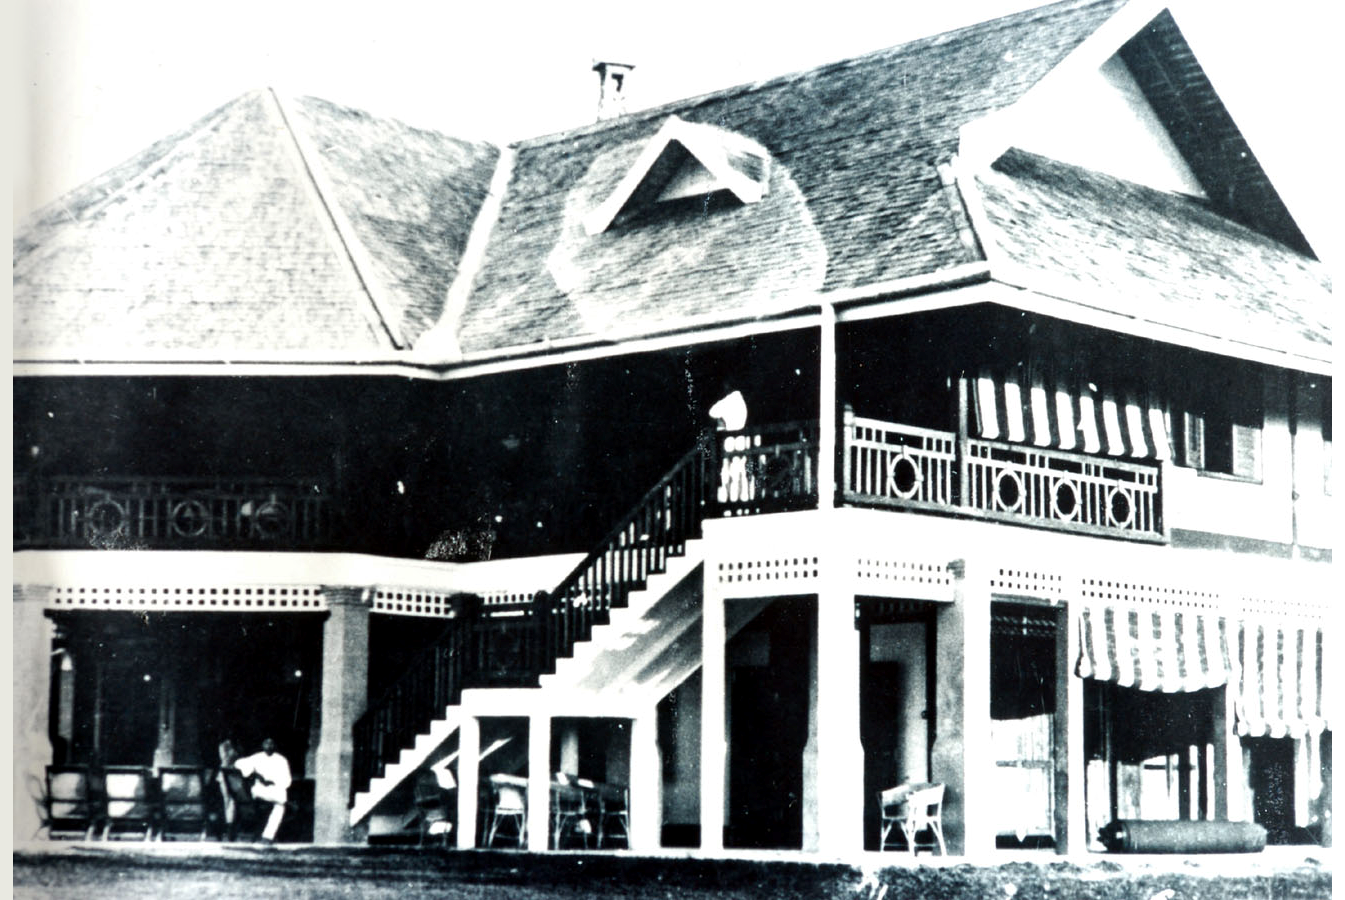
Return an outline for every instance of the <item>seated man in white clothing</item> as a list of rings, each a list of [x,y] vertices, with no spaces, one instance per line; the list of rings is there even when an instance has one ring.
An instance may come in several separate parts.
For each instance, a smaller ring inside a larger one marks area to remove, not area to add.
[[[255,777],[251,792],[253,798],[274,804],[262,834],[262,840],[269,843],[274,841],[284,813],[288,789],[292,781],[290,767],[285,757],[276,752],[276,744],[270,737],[263,741],[261,752],[237,760],[236,767],[245,777]]]

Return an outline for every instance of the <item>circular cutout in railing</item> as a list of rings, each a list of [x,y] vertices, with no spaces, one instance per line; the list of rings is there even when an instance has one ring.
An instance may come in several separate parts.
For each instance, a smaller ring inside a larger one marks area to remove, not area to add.
[[[210,518],[209,512],[205,504],[201,500],[189,499],[174,504],[170,513],[170,522],[173,532],[179,536],[190,537],[198,537],[204,534],[208,526]]]
[[[265,502],[257,510],[253,518],[255,532],[259,537],[270,540],[280,537],[285,531],[288,525],[289,514],[285,506],[273,499]]]
[[[1121,487],[1113,486],[1108,490],[1107,511],[1109,524],[1114,527],[1123,528],[1130,526],[1134,515],[1134,506],[1130,491]]]
[[[1017,473],[1007,470],[1002,470],[996,475],[995,484],[995,500],[998,507],[1002,510],[1008,512],[1018,512],[1023,502],[1024,493],[1021,479]]]
[[[911,458],[903,446],[889,461],[888,482],[890,490],[897,496],[906,499],[910,499],[916,495],[924,478],[915,460]]]
[[[1055,517],[1063,521],[1072,521],[1079,512],[1079,494],[1077,485],[1071,480],[1063,479],[1056,482],[1052,490],[1052,510]]]
[[[127,521],[126,510],[121,504],[109,498],[105,498],[98,501],[89,508],[86,515],[87,527],[94,536],[109,537],[124,532]]]

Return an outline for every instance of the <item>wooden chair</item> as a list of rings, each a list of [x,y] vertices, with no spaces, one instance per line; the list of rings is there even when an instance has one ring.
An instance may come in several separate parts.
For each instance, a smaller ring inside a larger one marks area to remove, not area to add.
[[[86,766],[54,766],[46,766],[45,789],[42,799],[44,814],[43,826],[51,838],[70,836],[91,841],[101,823],[103,805],[100,782],[97,772]]]
[[[945,786],[940,783],[904,784],[880,793],[881,827],[881,838],[880,849],[888,849],[890,836],[894,829],[898,829],[904,838],[909,852],[914,856],[918,846],[927,847],[932,851],[936,845],[941,855],[946,855],[946,848],[942,829],[941,816]],[[917,845],[917,835],[927,830],[932,836],[930,841]]]
[[[418,846],[424,846],[427,837],[440,837],[442,845],[446,847],[452,828],[452,824],[445,793],[433,771],[425,770],[418,773],[413,784],[413,803],[415,808],[419,833]]]
[[[628,849],[630,845],[629,802],[629,788],[608,784],[598,785],[600,811],[597,842],[599,847],[603,847],[611,839],[619,838]]]
[[[103,822],[103,839],[110,839],[115,831],[121,829],[133,829],[141,833],[142,839],[147,840],[153,837],[158,811],[154,780],[149,768],[129,766],[110,766],[103,769],[102,778],[104,799]]]
[[[591,813],[596,811],[596,785],[591,781],[570,776],[565,773],[556,773],[551,787],[552,795],[551,824],[552,830],[551,841],[554,849],[560,849],[566,837],[577,838],[587,850],[593,831],[593,823],[590,817]]]
[[[237,769],[233,768],[220,769],[220,776],[228,793],[234,804],[234,822],[230,825],[226,824],[226,839],[230,841],[237,840],[239,833],[250,834],[254,839],[259,835],[265,820],[271,811],[272,804],[255,799],[248,788],[247,778]]]
[[[156,832],[159,840],[170,834],[190,834],[202,840],[208,836],[209,824],[207,805],[205,771],[199,767],[177,766],[169,766],[158,769],[158,792],[160,808]]]
[[[502,824],[512,823],[516,846],[522,848],[526,841],[526,781],[513,776],[494,774],[489,777],[492,799],[491,817],[487,832],[486,847],[492,847],[499,833]]]

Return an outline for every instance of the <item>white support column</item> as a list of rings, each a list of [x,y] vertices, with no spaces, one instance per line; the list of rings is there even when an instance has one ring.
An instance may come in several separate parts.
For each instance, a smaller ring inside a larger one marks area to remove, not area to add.
[[[1057,622],[1055,681],[1056,692],[1053,736],[1054,778],[1054,803],[1056,850],[1058,854],[1084,852],[1087,848],[1087,826],[1085,802],[1085,763],[1083,747],[1083,679],[1074,676],[1073,665],[1080,653],[1079,634],[1079,610],[1076,604],[1058,611]]]
[[[476,846],[480,737],[479,720],[473,715],[464,715],[459,726],[459,742],[457,786],[457,849],[471,849]]]
[[[366,707],[369,642],[369,620],[372,590],[355,587],[323,587],[330,611],[323,628],[323,640],[319,743],[316,755],[314,815],[314,842],[319,843],[343,843],[352,840],[348,802],[350,794],[353,763],[353,725]]]
[[[1214,749],[1213,771],[1214,791],[1214,813],[1216,818],[1232,821],[1250,821],[1252,817],[1249,805],[1241,741],[1235,730],[1234,700],[1237,687],[1231,682],[1225,686],[1221,698],[1215,699],[1215,712],[1213,725]]]
[[[836,347],[836,319],[834,307],[824,302],[821,309],[821,323],[819,341],[819,387],[818,462],[818,510],[829,510],[834,507],[836,491],[837,421],[837,370]]]
[[[28,841],[34,837],[42,821],[36,799],[45,788],[45,767],[52,763],[52,748],[48,734],[51,658],[55,633],[54,623],[43,614],[50,589],[16,585],[13,589],[13,767],[13,788],[14,840],[16,844]]]
[[[532,714],[529,720],[527,811],[527,846],[530,851],[543,852],[547,850],[550,836],[551,772],[551,719],[548,713]]]
[[[631,832],[628,844],[632,850],[649,851],[660,847],[662,814],[661,805],[661,761],[657,738],[657,717],[652,708],[649,713],[632,720],[629,789],[629,813]]]
[[[700,815],[701,821],[700,850],[709,852],[722,851],[725,819],[725,791],[726,761],[725,708],[726,686],[725,655],[726,629],[724,600],[718,588],[717,573],[714,559],[706,559],[703,569],[702,663],[700,779]]]
[[[864,788],[864,757],[860,733],[860,638],[854,619],[853,560],[838,547],[827,549],[821,562],[816,645],[816,702],[812,711],[816,724],[817,760],[815,772],[816,820],[816,850],[831,857],[851,855],[863,850]],[[809,826],[805,822],[805,841]]]
[[[933,752],[932,779],[946,785],[943,819],[949,852],[962,854],[990,852],[994,847],[994,813],[997,800],[994,782],[994,765],[990,743],[989,649],[990,629],[990,595],[987,570],[978,560],[972,559],[950,563],[955,579],[955,603],[941,608],[936,623],[936,659],[935,668],[937,723]]]

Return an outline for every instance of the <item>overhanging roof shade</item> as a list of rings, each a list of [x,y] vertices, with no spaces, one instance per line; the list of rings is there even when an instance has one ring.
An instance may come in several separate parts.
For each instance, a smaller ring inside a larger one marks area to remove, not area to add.
[[[1331,359],[1331,335],[1327,319],[1332,283],[1324,265],[1219,214],[1203,201],[1181,194],[1165,192],[1014,149],[975,178],[973,191],[985,215],[976,215],[994,279],[1128,318],[1249,346],[1317,360]]]
[[[1300,621],[1258,621],[1228,616],[1209,610],[1118,606],[1085,607],[1080,614],[1080,654],[1076,664],[1076,675],[1143,691],[1182,692],[1229,686],[1233,691],[1238,734],[1251,737],[1298,737],[1319,734],[1330,726],[1323,703],[1324,666],[1330,666],[1325,646],[1325,631],[1320,623]]]

